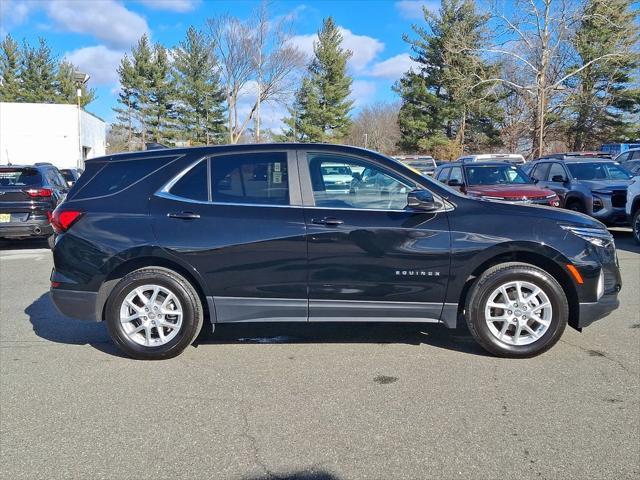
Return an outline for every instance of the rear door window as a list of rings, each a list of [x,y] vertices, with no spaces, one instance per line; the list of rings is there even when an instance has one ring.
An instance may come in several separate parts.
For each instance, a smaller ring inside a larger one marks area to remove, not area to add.
[[[545,181],[546,179],[546,174],[548,170],[550,164],[546,163],[535,165],[531,172],[530,176],[534,179],[540,181]]]
[[[174,186],[170,190],[170,194],[190,200],[201,201],[208,201],[209,197],[208,192],[207,178],[208,172],[208,160],[205,159],[201,161],[178,180]]]
[[[290,200],[288,179],[287,156],[285,152],[267,152],[263,153],[251,153],[211,157],[211,179],[212,201],[219,203],[236,203],[256,205],[289,205]]]
[[[446,182],[448,174],[449,174],[450,168],[443,168],[439,173],[437,179],[438,180],[442,182]]]

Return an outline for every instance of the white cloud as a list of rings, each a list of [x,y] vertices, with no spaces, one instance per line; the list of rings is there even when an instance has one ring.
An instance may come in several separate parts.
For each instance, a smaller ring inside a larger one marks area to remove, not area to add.
[[[0,0],[0,32],[4,37],[8,32],[8,30],[25,22],[32,10],[38,7],[38,3],[33,0]]]
[[[195,10],[201,2],[200,0],[139,0],[139,2],[149,8],[156,10],[164,10],[182,13]]]
[[[104,0],[100,2],[91,2],[67,0],[58,0],[47,3],[47,14],[54,22],[56,27],[65,31],[90,35],[100,40],[110,47],[123,48],[128,48],[135,44],[142,34],[149,33],[149,28],[145,19],[141,16],[129,10],[114,0]]]
[[[363,35],[358,35],[343,27],[338,27],[343,38],[342,49],[351,50],[353,54],[348,63],[349,67],[357,72],[363,70],[384,48],[384,43],[375,38]],[[318,39],[316,34],[311,34],[307,35],[302,35],[294,36],[291,40],[299,49],[309,57],[313,56],[313,44]]]
[[[354,102],[354,107],[357,108],[367,104],[371,102],[375,95],[376,90],[376,86],[375,82],[363,80],[354,80],[351,87],[351,93],[350,97]]]
[[[64,57],[78,67],[82,72],[86,72],[91,76],[90,85],[111,85],[118,84],[119,80],[117,70],[124,53],[120,51],[110,49],[103,45],[98,45],[89,47],[82,48],[66,53]]]
[[[374,64],[371,69],[370,76],[393,80],[397,80],[406,72],[411,68],[419,65],[413,61],[408,53],[404,53],[395,56],[383,61]]]
[[[439,10],[440,2],[436,0],[400,0],[395,3],[395,7],[403,18],[410,19],[421,19],[424,17],[423,12],[423,6],[432,12]]]

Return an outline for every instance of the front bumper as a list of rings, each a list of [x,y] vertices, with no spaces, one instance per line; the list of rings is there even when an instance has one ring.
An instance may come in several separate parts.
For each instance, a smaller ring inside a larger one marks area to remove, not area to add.
[[[603,223],[610,226],[625,225],[628,223],[625,206],[614,207],[612,203],[612,196],[604,194],[594,194],[602,202],[602,207],[596,211],[593,211],[593,204],[592,207],[591,216],[597,219]]]
[[[98,294],[94,292],[69,290],[56,288],[51,288],[50,295],[52,300],[57,309],[61,314],[72,318],[91,321],[102,321],[97,316],[96,311]]]
[[[620,304],[617,292],[603,296],[598,302],[596,302],[579,304],[579,316],[577,328],[581,329],[588,326],[592,323],[607,316],[612,312],[618,308]]]

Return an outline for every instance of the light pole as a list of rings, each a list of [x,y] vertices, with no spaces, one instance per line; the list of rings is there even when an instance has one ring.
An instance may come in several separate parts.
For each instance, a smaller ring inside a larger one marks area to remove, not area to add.
[[[77,92],[77,117],[78,139],[78,152],[79,154],[77,164],[77,168],[83,168],[83,153],[81,135],[81,104],[82,88],[88,81],[90,77],[87,73],[76,71],[74,73],[74,80],[76,84]]]

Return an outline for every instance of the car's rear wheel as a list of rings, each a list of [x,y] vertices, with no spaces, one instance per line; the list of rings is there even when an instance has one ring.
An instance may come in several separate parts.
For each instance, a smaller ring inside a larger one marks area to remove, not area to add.
[[[640,209],[638,209],[633,216],[632,220],[632,224],[633,234],[635,241],[640,244]]]
[[[568,318],[568,301],[562,288],[550,274],[543,270],[530,264],[513,262],[497,265],[489,269],[480,276],[474,284],[469,294],[465,311],[465,315],[468,327],[474,337],[483,348],[497,356],[520,358],[535,356],[551,348],[560,338],[566,326]]]
[[[114,342],[129,356],[139,359],[162,359],[174,357],[179,354],[194,341],[202,326],[203,320],[203,309],[197,293],[191,284],[183,277],[168,269],[156,267],[148,267],[133,272],[124,277],[116,286],[109,297],[106,307],[106,320],[109,331]]]

